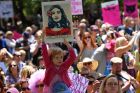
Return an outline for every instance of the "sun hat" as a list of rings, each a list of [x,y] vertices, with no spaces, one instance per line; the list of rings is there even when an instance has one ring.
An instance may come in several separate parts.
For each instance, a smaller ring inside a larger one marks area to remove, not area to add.
[[[16,88],[12,87],[13,88],[9,88],[6,92],[6,93],[10,92],[8,93],[19,93],[19,92]]]
[[[106,43],[105,46],[106,49],[110,51],[109,52],[115,53],[113,52],[115,52],[115,48],[116,42],[115,40],[111,40],[111,41]]]
[[[110,59],[111,63],[122,63],[123,59],[122,61],[122,58],[118,57],[114,57]]]
[[[53,87],[53,93],[72,93],[65,83],[61,82],[56,82]]]
[[[98,68],[98,61],[94,60],[90,59],[92,58],[85,57],[81,63],[80,61],[77,65],[77,67],[79,70],[81,72],[84,65],[84,63],[88,63],[91,62],[92,64],[91,63],[92,67],[91,69],[94,71]]]

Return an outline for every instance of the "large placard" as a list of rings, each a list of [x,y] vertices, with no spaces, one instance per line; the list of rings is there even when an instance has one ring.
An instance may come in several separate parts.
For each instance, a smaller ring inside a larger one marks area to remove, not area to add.
[[[138,17],[138,0],[125,0],[123,1],[124,7],[124,16],[129,16],[134,18]]]
[[[72,41],[73,39],[72,21],[72,17],[71,10],[70,2],[68,1],[55,1],[51,2],[42,2],[42,8],[43,22],[43,26],[46,36],[45,41],[49,43],[62,42],[65,37],[68,41]]]
[[[102,8],[102,12],[103,20],[105,23],[109,23],[113,25],[113,26],[117,26],[121,25],[121,20],[119,7],[118,2],[117,0],[116,1],[112,1],[103,3],[101,4]]]

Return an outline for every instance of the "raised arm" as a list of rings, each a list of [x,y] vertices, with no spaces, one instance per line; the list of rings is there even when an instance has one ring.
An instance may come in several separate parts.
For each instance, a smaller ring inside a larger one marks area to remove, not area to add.
[[[44,40],[45,36],[44,32],[42,35],[42,55],[45,62],[45,66],[48,67],[50,64],[50,57],[49,56],[47,47]]]
[[[73,48],[69,43],[70,42],[65,41],[67,40],[65,38],[63,43],[67,46],[69,54],[68,58],[66,59],[64,63],[64,67],[67,69],[73,64],[75,59],[76,59],[76,55]]]
[[[133,37],[129,42],[127,45],[123,46],[121,46],[115,49],[116,55],[117,56],[121,57],[118,55],[121,55],[131,49],[132,46],[134,42],[136,36],[133,36]]]
[[[83,48],[83,44],[81,38],[82,36],[83,36],[83,32],[82,34],[79,32],[81,31],[77,31],[75,35],[75,39],[78,46],[81,52]],[[81,35],[81,36],[80,38],[80,33]]]

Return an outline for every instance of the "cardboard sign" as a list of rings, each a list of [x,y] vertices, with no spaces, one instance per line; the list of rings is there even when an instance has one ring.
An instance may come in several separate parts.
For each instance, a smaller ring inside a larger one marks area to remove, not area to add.
[[[72,73],[68,73],[71,81],[72,81],[72,85],[71,85],[70,89],[72,92],[73,93],[85,93],[88,85],[89,80],[86,78],[78,74]]]
[[[121,25],[121,21],[120,12],[119,8],[118,1],[109,1],[111,2],[106,2],[101,4],[102,8],[102,11],[103,21],[106,23],[112,24],[113,26],[117,26]]]

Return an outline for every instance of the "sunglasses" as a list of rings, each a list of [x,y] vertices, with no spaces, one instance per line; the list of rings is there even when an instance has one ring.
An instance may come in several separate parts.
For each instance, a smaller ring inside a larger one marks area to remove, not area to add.
[[[10,67],[16,67],[18,65],[10,65]]]
[[[22,91],[30,90],[30,88],[28,87],[24,87],[23,86]]]
[[[35,86],[36,88],[43,87],[44,87],[44,84],[39,84]]]
[[[92,37],[90,36],[86,36],[88,37],[84,37],[84,39],[87,39]]]
[[[83,65],[88,66],[86,65],[91,65],[93,63],[90,62],[86,62],[88,63],[83,63]]]

